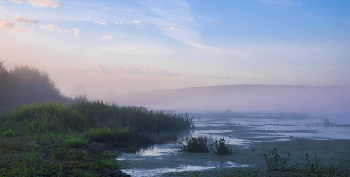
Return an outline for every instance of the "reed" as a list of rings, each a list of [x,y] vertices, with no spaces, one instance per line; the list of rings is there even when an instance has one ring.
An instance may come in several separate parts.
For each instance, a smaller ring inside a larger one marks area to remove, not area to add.
[[[9,119],[14,122],[25,122],[26,126],[26,130],[30,132],[59,132],[64,131],[66,132],[70,130],[77,131],[83,131],[86,124],[85,118],[78,112],[69,107],[66,107],[61,104],[54,102],[45,103],[26,105],[22,106],[13,110],[9,115]]]
[[[193,127],[192,120],[194,118],[190,118],[188,114],[174,114],[161,112],[157,112],[152,110],[149,111],[142,107],[133,107],[119,106],[115,104],[111,104],[98,100],[96,101],[87,101],[75,102],[70,105],[70,108],[76,110],[84,116],[89,127],[106,127],[110,128],[119,127],[133,127],[137,131],[155,132],[160,131],[184,130]]]
[[[88,143],[88,141],[86,139],[78,137],[72,137],[70,138],[65,141],[66,145],[72,148],[74,148],[85,147]]]
[[[212,139],[210,136],[206,136],[203,135],[196,137],[188,137],[185,139],[185,143],[180,143],[180,151],[188,152],[205,153],[210,152],[211,150],[211,145],[213,144],[209,143],[213,140]]]
[[[137,133],[131,130],[128,128],[129,127],[112,130],[106,127],[102,127],[104,128],[94,128],[89,130],[85,133],[86,137],[93,141],[98,142],[114,142],[118,141],[119,142],[123,142],[131,140],[133,140]]]

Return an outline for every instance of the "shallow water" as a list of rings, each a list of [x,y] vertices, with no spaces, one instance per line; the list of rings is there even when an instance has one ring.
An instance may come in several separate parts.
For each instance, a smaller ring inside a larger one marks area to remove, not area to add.
[[[197,113],[191,115],[195,116],[194,121],[195,128],[190,131],[185,131],[180,134],[180,141],[187,136],[209,135],[215,139],[219,139],[223,137],[228,141],[228,144],[235,146],[241,146],[247,149],[254,142],[289,141],[291,138],[298,137],[314,139],[350,139],[350,117],[342,116],[334,117],[324,116],[311,116],[304,114],[266,114],[222,113]],[[138,153],[125,153],[116,159],[122,162],[126,162],[129,169],[121,170],[133,176],[152,176],[163,173],[170,172],[192,171],[209,169],[213,168],[244,167],[248,165],[232,163],[230,155],[226,156],[217,155],[210,153],[194,153],[178,152],[178,146],[175,142],[170,144],[159,144],[148,147]],[[329,119],[329,124],[325,123]]]

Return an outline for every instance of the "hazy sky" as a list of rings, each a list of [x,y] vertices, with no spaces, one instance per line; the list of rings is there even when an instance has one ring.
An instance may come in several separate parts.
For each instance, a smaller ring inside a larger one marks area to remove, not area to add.
[[[188,1],[144,0],[101,0],[97,1],[85,0],[0,0],[0,57],[9,69],[17,64],[29,64],[49,72],[51,77],[62,91],[68,95],[85,89],[92,98],[101,98],[107,93],[124,94],[130,91],[141,91],[203,86],[238,84],[276,84],[299,85],[350,85],[350,0],[228,0],[213,1],[193,0]]]

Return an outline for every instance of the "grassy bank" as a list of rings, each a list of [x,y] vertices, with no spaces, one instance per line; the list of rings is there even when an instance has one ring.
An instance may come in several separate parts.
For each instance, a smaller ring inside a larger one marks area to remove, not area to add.
[[[155,143],[154,141],[138,133],[139,132],[152,132],[172,130],[184,130],[192,127],[192,119],[186,115],[166,114],[161,112],[149,111],[141,108],[133,107],[121,107],[114,104],[108,104],[101,101],[84,101],[73,103],[67,106],[54,102],[26,105],[16,108],[10,111],[1,111],[0,116],[1,123],[0,130],[0,176],[103,176],[113,173],[118,173],[114,170],[118,168],[115,159],[118,155],[115,150],[122,149],[129,151],[135,151],[142,145]]]

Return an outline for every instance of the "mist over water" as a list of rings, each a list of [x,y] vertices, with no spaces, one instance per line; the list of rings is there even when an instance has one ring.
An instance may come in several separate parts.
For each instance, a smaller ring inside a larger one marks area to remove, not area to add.
[[[339,86],[299,86],[277,85],[229,85],[225,86],[200,87],[179,89],[142,92],[131,92],[127,95],[114,98],[113,100],[118,104],[144,106],[154,109],[183,111],[192,112],[224,111],[235,112],[268,112],[291,113],[298,113],[319,114],[323,116],[332,115],[348,115],[350,112],[350,88]]]

